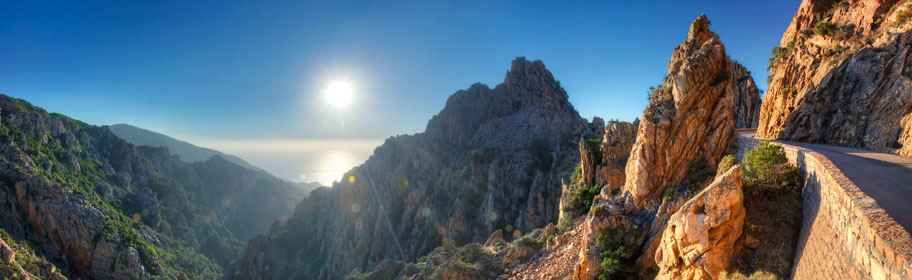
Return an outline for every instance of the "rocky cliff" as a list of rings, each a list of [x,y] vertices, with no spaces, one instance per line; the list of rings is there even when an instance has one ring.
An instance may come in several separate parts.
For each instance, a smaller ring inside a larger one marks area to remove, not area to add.
[[[633,123],[612,121],[604,128],[601,139],[581,139],[578,144],[581,157],[580,167],[581,171],[581,177],[577,184],[583,186],[601,185],[606,186],[611,190],[618,189],[623,185],[625,177],[624,169],[626,165],[630,150],[635,140],[639,121]]]
[[[450,96],[444,109],[429,121],[424,133],[388,138],[365,163],[353,169],[331,188],[317,189],[296,208],[294,216],[285,223],[275,224],[270,232],[251,241],[235,275],[238,279],[338,279],[357,271],[369,271],[384,260],[414,261],[442,245],[460,246],[473,242],[484,242],[493,231],[502,230],[509,239],[557,220],[561,178],[566,178],[579,161],[576,142],[581,136],[591,138],[597,130],[580,117],[567,100],[567,95],[542,62],[516,58],[502,83],[493,89],[481,84],[475,84]]]
[[[290,185],[259,171],[253,171],[215,157],[206,162],[190,163],[182,162],[162,148],[137,147],[117,137],[106,127],[91,126],[58,114],[50,114],[22,100],[0,95],[0,186],[0,226],[13,237],[33,245],[33,254],[54,264],[69,276],[99,279],[139,279],[156,278],[173,279],[193,277],[218,278],[223,268],[239,254],[243,239],[263,231],[268,223],[260,220],[276,220],[288,215],[294,202],[305,195]]]
[[[623,190],[632,195],[633,202],[638,205],[644,201],[657,199],[665,188],[681,183],[687,174],[688,166],[703,157],[712,166],[725,154],[734,138],[734,113],[731,62],[718,36],[708,29],[710,22],[704,15],[692,22],[686,41],[676,47],[672,55],[663,87],[653,93],[640,121],[636,140],[626,167],[626,178]]]
[[[770,60],[770,86],[765,97],[757,136],[762,138],[833,144],[912,156],[912,82],[909,71],[910,67],[909,50],[912,45],[912,24],[909,20],[912,9],[908,1],[883,0],[848,1],[804,0]]]
[[[731,89],[733,93],[734,116],[735,128],[755,128],[758,126],[761,106],[761,99],[759,90],[750,72],[742,65],[735,60],[731,60]]]

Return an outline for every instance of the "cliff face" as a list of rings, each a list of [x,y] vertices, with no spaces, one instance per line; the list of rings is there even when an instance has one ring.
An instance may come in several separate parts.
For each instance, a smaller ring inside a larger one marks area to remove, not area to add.
[[[771,59],[771,82],[764,101],[758,132],[758,137],[848,146],[912,156],[912,82],[909,71],[909,50],[912,45],[912,24],[908,20],[911,9],[907,1],[874,0],[841,2],[804,0]]]
[[[607,187],[611,190],[619,189],[623,184],[625,177],[624,168],[627,162],[630,150],[636,138],[636,132],[639,121],[631,122],[612,122],[604,128],[601,139],[581,139],[578,145],[581,157],[581,176],[579,182],[573,182],[583,186],[601,185]]]
[[[58,114],[50,114],[21,100],[0,95],[1,120],[0,140],[0,204],[5,205],[0,214],[0,226],[13,236],[38,244],[35,254],[56,264],[71,276],[104,279],[184,278],[195,275],[206,278],[219,277],[222,268],[239,254],[242,239],[265,229],[263,219],[279,219],[291,212],[291,201],[305,194],[270,180],[279,180],[230,163],[217,157],[205,162],[189,164],[169,155],[165,149],[134,146],[117,137],[105,127],[91,126]],[[260,204],[280,202],[278,208]],[[233,180],[232,184],[222,184],[221,179]]]
[[[755,128],[758,126],[760,113],[761,101],[759,90],[750,72],[734,59],[731,63],[731,90],[733,91],[734,121],[735,128]]]
[[[665,187],[676,185],[684,179],[688,166],[703,156],[712,166],[724,155],[734,138],[733,103],[731,61],[717,35],[709,29],[709,21],[704,15],[693,22],[685,42],[676,47],[670,60],[664,88],[655,92],[640,121],[636,141],[630,153],[630,158],[626,166],[626,178],[623,190],[631,194],[634,203],[638,205],[644,200],[658,198]]]
[[[582,120],[567,100],[567,94],[541,62],[519,58],[514,61],[502,84],[493,89],[478,83],[451,96],[442,111],[430,120],[424,133],[389,138],[364,164],[355,168],[331,188],[317,189],[296,208],[294,216],[285,224],[276,224],[270,232],[251,241],[235,275],[239,279],[285,279],[289,278],[338,279],[356,270],[369,271],[384,259],[413,261],[441,245],[458,245],[485,241],[491,232],[501,230],[510,235],[526,232],[557,220],[561,178],[566,178],[579,160],[575,142],[582,135],[594,136],[596,130]]]

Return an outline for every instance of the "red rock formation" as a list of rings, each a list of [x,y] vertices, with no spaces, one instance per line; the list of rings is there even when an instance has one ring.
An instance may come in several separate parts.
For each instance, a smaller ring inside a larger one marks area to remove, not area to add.
[[[633,123],[612,121],[604,129],[601,139],[580,139],[579,145],[581,158],[581,175],[580,182],[573,182],[586,186],[598,185],[607,186],[610,190],[619,189],[623,184],[625,177],[624,169],[628,158],[630,150],[636,137],[636,129],[638,121]]]
[[[912,155],[912,83],[908,70],[910,66],[909,51],[912,46],[912,24],[907,19],[912,7],[906,2],[897,5],[895,0],[836,1],[805,0],[782,39],[777,54],[771,60],[771,79],[761,112],[758,136],[763,138],[834,144],[908,155]]]
[[[700,16],[692,24],[686,41],[675,48],[664,84],[670,91],[655,93],[641,119],[636,140],[626,167],[626,179],[623,190],[632,195],[633,202],[638,205],[644,200],[658,198],[664,188],[677,184],[684,179],[688,165],[703,156],[713,165],[724,155],[734,138],[733,101],[731,86],[731,63],[717,34],[709,30],[709,20],[704,16]]]
[[[667,224],[661,238],[661,242],[655,256],[655,260],[660,270],[657,279],[713,279],[727,267],[735,249],[735,243],[741,235],[745,217],[740,166],[734,166],[718,178],[704,190],[682,205],[679,211],[672,215]]]

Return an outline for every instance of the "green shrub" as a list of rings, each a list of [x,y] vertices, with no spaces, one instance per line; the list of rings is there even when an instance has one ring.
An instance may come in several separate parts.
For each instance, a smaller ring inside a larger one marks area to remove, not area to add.
[[[551,243],[553,241],[554,235],[552,235],[554,234],[550,235],[546,238],[545,243]]]
[[[829,35],[833,29],[834,28],[836,27],[836,24],[831,22],[825,21],[821,21],[817,23],[816,23],[814,28],[816,33],[820,35],[825,36]]]
[[[688,167],[685,179],[682,183],[684,185],[691,191],[696,191],[700,189],[710,176],[714,175],[714,170],[706,158],[702,156],[688,166]]]
[[[717,177],[726,172],[732,167],[739,164],[739,162],[737,158],[733,155],[727,155],[721,159],[718,166],[716,176]]]
[[[567,200],[567,204],[562,210],[568,211],[581,214],[587,212],[591,207],[594,202],[595,198],[601,190],[603,186],[599,185],[595,185],[593,186],[583,186],[568,193]]]
[[[801,34],[808,37],[814,35],[815,33],[815,31],[810,29],[806,29],[801,31]]]
[[[651,86],[647,92],[648,94],[648,99],[650,102],[656,97],[663,94],[669,94],[671,93],[673,88],[670,86],[666,86],[662,84],[660,84],[656,86]]]
[[[903,9],[905,10],[899,10],[896,15],[896,20],[899,22],[903,22],[907,21],[911,16],[912,18],[912,11],[910,11]]]
[[[675,193],[677,189],[676,187],[666,187],[663,192],[662,198],[662,202],[665,203],[672,200],[674,197]]]
[[[587,147],[592,151],[598,151],[600,148],[602,143],[601,139],[589,139],[587,142]]]
[[[782,192],[794,192],[800,190],[801,182],[801,178],[800,171],[794,166],[789,163],[784,150],[780,145],[772,144],[768,141],[763,141],[758,146],[751,150],[746,152],[744,170],[742,178],[746,185],[763,191]]]
[[[635,237],[637,233],[634,229],[628,228],[601,228],[596,240],[596,244],[602,258],[600,276],[597,278],[601,280],[612,279],[639,279],[639,273],[642,269],[641,265],[635,261],[634,254],[638,248],[637,244],[634,244],[624,237]]]
[[[787,47],[781,47],[777,46],[772,48],[770,52],[771,56],[768,60],[769,64],[767,68],[768,71],[771,71],[778,67],[778,65],[785,56],[789,53],[790,49]]]
[[[780,279],[776,275],[768,272],[762,271],[756,271],[748,276],[736,271],[731,273],[727,272],[728,271],[724,271],[719,274],[719,280],[773,280]]]
[[[582,173],[581,175],[582,169],[582,168],[581,164],[578,164],[575,168],[573,172],[571,173],[570,180],[571,183],[579,182],[581,179]]]

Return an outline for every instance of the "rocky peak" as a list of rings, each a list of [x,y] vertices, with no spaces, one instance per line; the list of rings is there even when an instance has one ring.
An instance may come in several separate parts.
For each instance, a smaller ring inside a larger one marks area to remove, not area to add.
[[[710,22],[704,13],[693,21],[690,27],[686,41],[692,41],[697,46],[701,45],[705,42],[713,38],[718,38],[718,36],[713,32],[709,30]]]
[[[623,190],[631,194],[634,202],[638,205],[644,200],[656,198],[665,187],[676,185],[684,178],[688,165],[704,156],[712,165],[719,160],[734,137],[733,102],[731,87],[731,64],[724,47],[717,35],[708,29],[709,22],[703,14],[692,23],[687,41],[676,47],[669,63],[669,71],[665,81],[666,88],[670,87],[671,91],[661,90],[653,94],[640,122],[638,134],[626,167],[626,179]]]
[[[362,165],[355,168],[331,188],[312,192],[286,224],[277,225],[267,234],[253,239],[238,266],[238,279],[286,279],[291,278],[340,279],[354,271],[369,271],[380,265],[382,260],[413,261],[439,247],[451,248],[485,240],[496,230],[502,230],[508,238],[517,238],[558,218],[561,178],[566,178],[579,160],[575,142],[580,136],[597,134],[589,123],[580,117],[567,100],[567,95],[541,61],[530,62],[524,58],[516,58],[502,84],[492,88],[477,84],[453,94],[439,114],[430,120],[424,133],[390,138]]]
[[[503,85],[505,87],[507,95],[515,105],[522,107],[532,105],[551,104],[564,106],[569,105],[567,93],[562,89],[559,82],[555,80],[551,72],[546,69],[544,63],[540,60],[530,61],[523,57],[519,57],[511,62],[511,70],[507,72]]]

